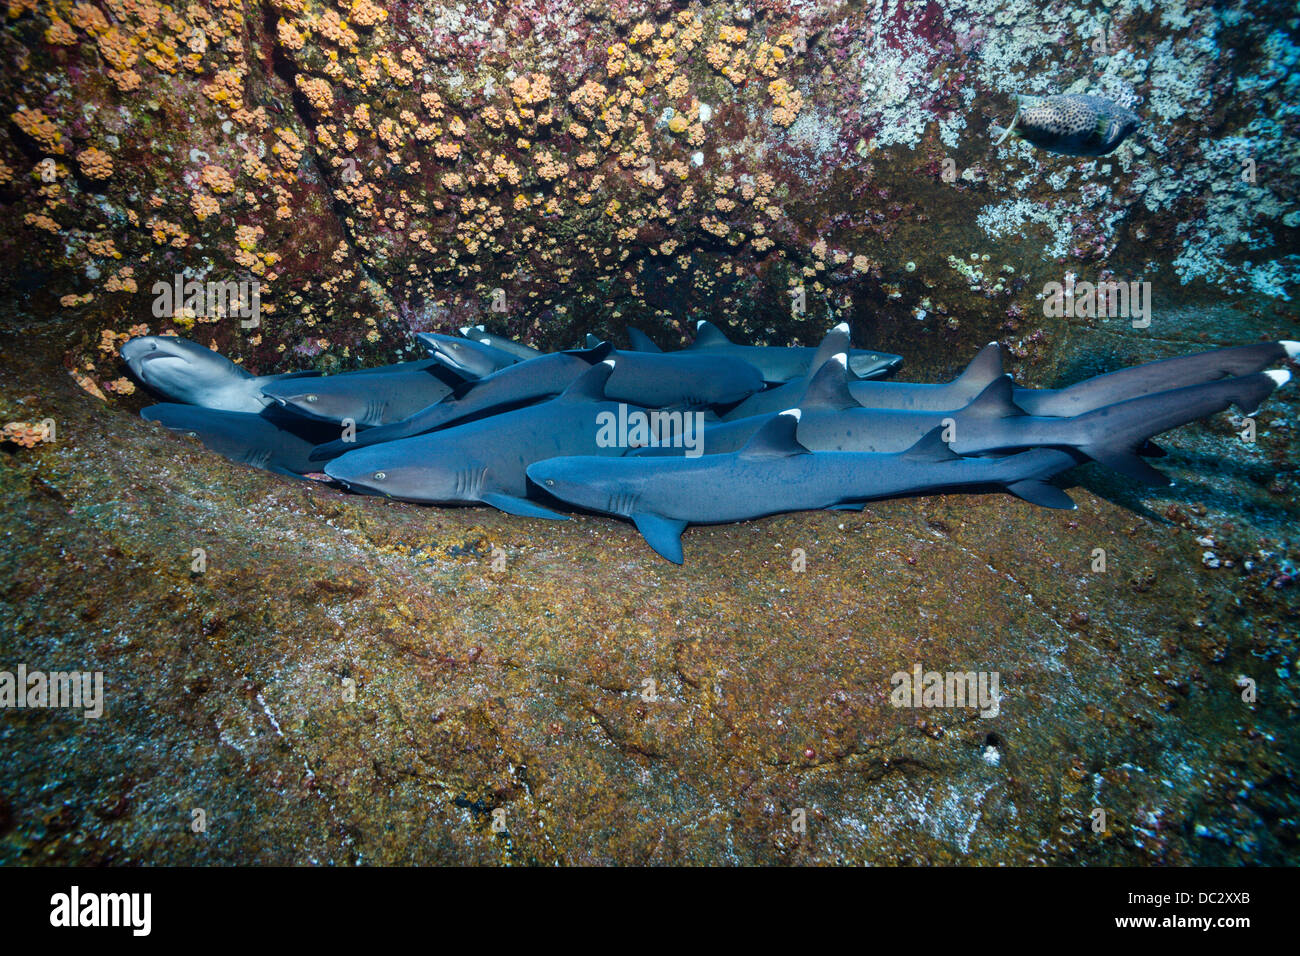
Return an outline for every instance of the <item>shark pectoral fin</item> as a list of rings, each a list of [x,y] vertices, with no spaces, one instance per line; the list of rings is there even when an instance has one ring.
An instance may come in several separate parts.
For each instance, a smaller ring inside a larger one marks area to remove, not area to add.
[[[1143,461],[1131,450],[1122,448],[1088,445],[1079,446],[1078,450],[1104,466],[1141,483],[1154,486],[1168,486],[1172,484],[1169,478]]]
[[[631,516],[641,534],[649,545],[665,559],[679,565],[684,563],[684,559],[681,535],[686,526],[687,522],[668,518],[654,513],[638,513]]]
[[[1063,490],[1047,482],[1035,479],[1027,479],[1009,484],[1005,487],[1011,493],[1030,503],[1044,507],[1065,510],[1073,510],[1078,506]]]
[[[862,511],[865,506],[865,502],[853,502],[849,503],[841,503],[829,507],[824,510],[839,511]]]
[[[700,320],[697,324],[696,338],[691,347],[711,346],[732,344],[725,334],[716,326],[706,320]]]
[[[1165,457],[1168,453],[1165,449],[1152,440],[1148,439],[1139,446],[1137,454],[1146,457]]]
[[[529,501],[501,493],[487,492],[479,496],[479,500],[506,513],[518,516],[539,518],[549,520],[568,520],[568,516],[562,515]]]
[[[626,329],[632,351],[652,352],[657,353],[663,350],[641,330],[630,327]]]
[[[278,475],[296,480],[303,480],[303,476],[298,473],[280,466],[275,466],[267,466],[266,470]]]

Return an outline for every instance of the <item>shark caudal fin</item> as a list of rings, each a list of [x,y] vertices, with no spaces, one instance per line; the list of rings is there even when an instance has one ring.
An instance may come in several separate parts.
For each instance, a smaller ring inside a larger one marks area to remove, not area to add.
[[[846,357],[851,348],[850,331],[848,323],[839,323],[827,333],[819,345],[810,363],[806,375],[813,376],[832,358],[843,353]]]
[[[576,379],[558,397],[554,401],[604,401],[606,397],[605,392],[605,385],[615,366],[615,359],[607,358],[594,365]]]
[[[633,514],[631,518],[647,543],[662,557],[671,562],[680,565],[684,563],[684,556],[681,535],[686,526],[686,522],[656,514],[643,512]]]
[[[698,320],[695,340],[690,347],[693,348],[709,346],[715,346],[732,344],[725,334],[717,326],[706,320]]]
[[[647,334],[636,328],[628,327],[626,331],[630,342],[631,350],[645,352],[662,352],[662,350]]]
[[[1275,370],[1155,393],[1101,408],[1070,420],[1083,429],[1087,437],[1076,446],[1079,451],[1103,465],[1142,483],[1158,486],[1171,484],[1170,480],[1138,457],[1148,440],[1158,434],[1223,411],[1234,405],[1250,416],[1275,389],[1290,380],[1290,372]]]
[[[799,403],[800,408],[812,408],[841,410],[861,407],[849,391],[845,352],[841,352],[834,355],[813,374]]]
[[[959,412],[964,417],[1001,418],[1023,416],[1027,413],[1014,403],[1012,378],[1008,375],[1001,375],[987,386]]]
[[[997,342],[991,342],[980,350],[960,376],[952,382],[953,386],[964,386],[974,392],[980,391],[1004,374],[1000,347]]]
[[[801,414],[800,409],[790,409],[775,415],[762,426],[736,454],[745,459],[775,458],[812,453],[797,441],[797,429]]]

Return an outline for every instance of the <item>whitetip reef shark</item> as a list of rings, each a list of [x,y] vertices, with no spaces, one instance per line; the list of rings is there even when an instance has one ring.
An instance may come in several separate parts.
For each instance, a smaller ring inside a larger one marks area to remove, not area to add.
[[[606,359],[589,368],[558,397],[545,402],[442,430],[350,451],[325,465],[324,473],[350,489],[410,501],[435,504],[484,503],[511,514],[564,521],[566,517],[527,499],[526,467],[536,461],[557,456],[621,455],[625,449],[616,447],[602,448],[598,441],[598,415],[617,412],[618,404],[605,398],[605,385],[616,365],[615,359]]]
[[[800,410],[790,409],[770,418],[739,452],[693,458],[637,458],[561,457],[528,466],[527,477],[549,494],[572,505],[631,519],[650,546],[666,560],[680,565],[684,560],[681,536],[687,525],[737,522],[783,512],[832,508],[872,499],[972,486],[996,485],[1030,501],[1049,507],[1074,508],[1074,502],[1046,480],[1077,463],[1067,451],[1037,449],[999,458],[962,458],[949,449],[936,428],[903,453],[812,452],[796,440]]]

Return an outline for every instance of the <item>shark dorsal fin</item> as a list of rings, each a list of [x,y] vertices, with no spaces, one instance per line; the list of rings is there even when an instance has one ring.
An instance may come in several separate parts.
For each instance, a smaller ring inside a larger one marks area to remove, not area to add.
[[[605,397],[605,384],[615,365],[614,359],[607,358],[594,365],[575,380],[557,397],[556,401],[603,401]]]
[[[962,410],[963,414],[995,418],[1022,416],[1026,414],[1013,400],[1013,388],[1011,376],[1002,374],[986,387]]]
[[[596,336],[590,333],[587,333],[584,341],[586,349],[593,349],[599,346],[602,340]]]
[[[812,453],[797,441],[797,429],[801,413],[799,409],[790,409],[773,416],[756,432],[738,453],[739,457],[748,459],[757,458],[788,457]]]
[[[942,437],[945,428],[939,426],[928,432],[910,448],[904,452],[902,457],[909,460],[931,462],[957,459],[961,457],[952,451]]]
[[[707,320],[700,320],[697,326],[696,336],[692,347],[713,346],[732,344],[723,331]]]
[[[995,341],[980,350],[961,375],[953,383],[967,386],[980,391],[993,381],[1004,374],[1003,370],[1000,347]]]
[[[848,386],[846,363],[846,355],[842,352],[832,356],[811,378],[800,401],[800,408],[815,408],[840,410],[859,407],[859,403],[853,398]]]
[[[847,355],[851,346],[849,325],[841,322],[828,332],[819,345],[809,365],[807,374],[812,377],[832,358],[838,354],[843,353]]]
[[[615,349],[611,342],[599,342],[596,345],[582,350],[572,350],[565,353],[582,359],[594,365],[611,357]]]
[[[632,350],[646,352],[662,352],[662,349],[645,333],[636,328],[628,327],[626,330]]]

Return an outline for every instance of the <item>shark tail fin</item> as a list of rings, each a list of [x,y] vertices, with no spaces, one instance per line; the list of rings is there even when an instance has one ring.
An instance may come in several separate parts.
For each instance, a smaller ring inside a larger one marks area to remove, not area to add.
[[[901,454],[906,459],[916,461],[929,461],[927,462],[954,460],[960,458],[942,438],[944,430],[943,426],[938,426],[928,432],[912,446]]]
[[[860,407],[849,391],[845,353],[836,354],[813,374],[800,401],[800,408],[819,408],[840,410]]]
[[[632,350],[646,352],[661,352],[662,350],[647,334],[636,328],[628,327],[626,330]]]
[[[797,429],[801,414],[800,409],[790,409],[773,416],[759,428],[738,453],[740,457],[749,459],[758,458],[786,457],[812,453],[797,440]]]
[[[557,397],[556,401],[602,401],[606,398],[605,385],[615,366],[615,360],[610,357],[598,362],[576,379]]]
[[[714,324],[706,320],[700,320],[697,324],[696,338],[691,347],[714,346],[732,344],[727,336]]]

